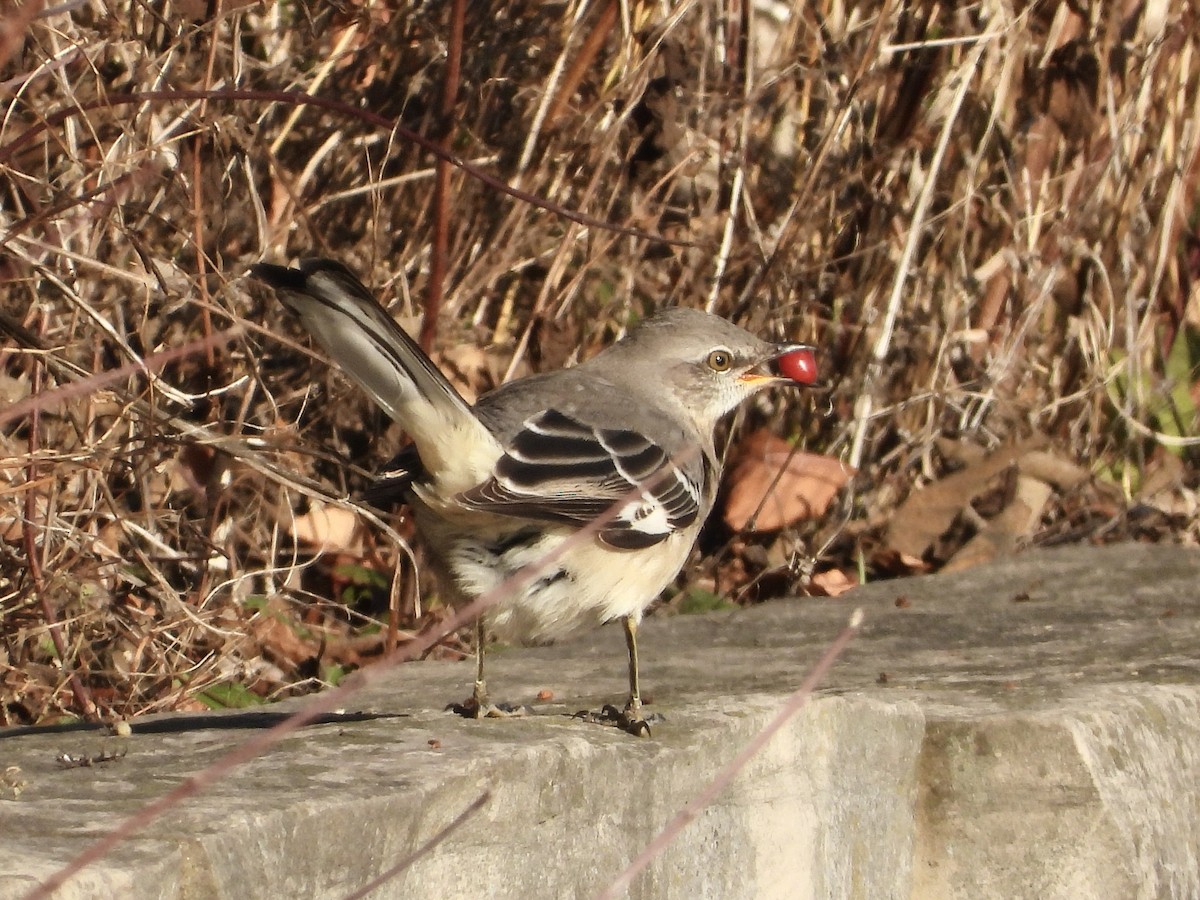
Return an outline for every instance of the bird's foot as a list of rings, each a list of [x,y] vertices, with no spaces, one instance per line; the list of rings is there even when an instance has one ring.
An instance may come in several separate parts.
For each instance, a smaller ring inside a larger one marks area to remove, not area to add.
[[[501,718],[511,718],[524,716],[529,713],[529,709],[525,706],[502,702],[497,704],[474,697],[472,697],[462,703],[453,703],[447,706],[446,710],[468,719]]]
[[[629,734],[640,737],[651,737],[650,724],[664,721],[664,717],[656,713],[644,714],[640,703],[628,705],[623,711],[611,704],[607,704],[598,712],[584,710],[577,713],[572,717],[594,724],[599,724],[617,728]]]

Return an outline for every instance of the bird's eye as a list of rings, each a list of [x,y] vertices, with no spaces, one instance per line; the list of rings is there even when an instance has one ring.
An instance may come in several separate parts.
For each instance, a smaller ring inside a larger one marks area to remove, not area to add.
[[[733,363],[732,355],[729,351],[722,349],[717,349],[710,352],[707,358],[707,363],[712,370],[718,372],[724,372],[730,369]]]

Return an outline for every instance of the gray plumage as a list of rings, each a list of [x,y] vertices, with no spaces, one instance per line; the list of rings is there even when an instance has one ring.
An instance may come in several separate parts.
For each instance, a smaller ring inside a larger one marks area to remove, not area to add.
[[[456,604],[473,600],[561,544],[582,526],[621,502],[626,503],[595,537],[570,547],[545,574],[515,594],[501,599],[486,615],[487,627],[504,639],[529,642],[553,640],[615,618],[623,619],[630,648],[630,718],[640,722],[635,635],[643,610],[678,574],[715,499],[720,468],[712,437],[719,419],[744,399],[769,384],[801,383],[779,374],[772,363],[791,354],[812,352],[802,344],[771,344],[718,317],[690,309],[669,309],[649,318],[620,341],[576,367],[515,380],[487,394],[471,407],[346,267],[332,260],[312,259],[295,268],[255,265],[251,273],[272,286],[317,342],[412,437],[420,465],[404,483],[416,523],[432,554],[442,588]],[[482,646],[475,700],[483,710]]]

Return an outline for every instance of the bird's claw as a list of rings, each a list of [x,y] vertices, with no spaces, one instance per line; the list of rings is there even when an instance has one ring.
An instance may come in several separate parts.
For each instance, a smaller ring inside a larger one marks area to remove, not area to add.
[[[499,718],[512,718],[526,716],[530,710],[525,706],[503,702],[498,704],[485,701],[480,703],[475,697],[461,703],[451,703],[445,709],[462,717],[470,719]]]
[[[652,737],[650,723],[663,721],[663,716],[653,713],[648,716],[643,715],[640,704],[636,707],[629,706],[623,711],[611,704],[605,704],[599,712],[584,710],[578,712],[572,717],[590,723],[615,727],[629,734],[640,737]]]

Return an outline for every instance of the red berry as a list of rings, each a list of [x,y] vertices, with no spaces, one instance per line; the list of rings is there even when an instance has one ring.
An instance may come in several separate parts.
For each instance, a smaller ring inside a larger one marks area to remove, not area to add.
[[[799,384],[812,385],[817,381],[818,366],[814,352],[809,348],[805,347],[787,353],[777,359],[775,363],[775,368],[779,374]]]

